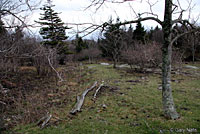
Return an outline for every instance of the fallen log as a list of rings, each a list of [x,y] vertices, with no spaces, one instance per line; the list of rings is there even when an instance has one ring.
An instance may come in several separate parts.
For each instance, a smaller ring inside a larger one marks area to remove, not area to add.
[[[99,91],[104,85],[104,81],[102,81],[102,84],[97,88],[93,98],[96,99],[97,94]]]
[[[47,114],[39,120],[36,124],[38,126],[42,129],[49,126],[56,124],[58,121],[62,121],[62,119],[61,119],[55,115],[49,114],[49,112],[47,112]]]
[[[43,117],[36,124],[39,126],[40,126],[41,129],[43,129],[45,126],[47,126],[48,123],[52,117],[52,115],[48,113]],[[40,125],[41,125],[41,126]]]
[[[42,129],[46,126],[52,117],[52,115],[49,115],[43,123],[42,122],[41,129]]]
[[[76,114],[76,113],[81,111],[81,108],[83,104],[85,97],[89,91],[90,91],[94,88],[95,88],[97,84],[97,80],[91,87],[85,90],[81,96],[77,96],[77,102],[74,107],[70,112],[70,114],[74,114],[72,115]]]

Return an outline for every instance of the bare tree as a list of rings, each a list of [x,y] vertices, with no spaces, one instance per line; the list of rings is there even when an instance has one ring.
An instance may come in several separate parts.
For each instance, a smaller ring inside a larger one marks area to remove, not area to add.
[[[0,3],[0,20],[1,20],[7,17],[7,18],[12,19],[13,16],[15,18],[25,27],[29,25],[25,24],[24,20],[25,20],[27,16],[26,15],[22,15],[22,13],[27,12],[31,12],[36,9],[39,5],[40,4],[40,0],[35,0],[37,1],[31,0],[1,0]],[[9,28],[15,27],[17,25],[13,25],[13,23],[9,26],[8,22],[6,27]]]
[[[196,53],[198,52],[199,44],[200,46],[199,41],[199,31],[189,34],[185,35],[181,38],[179,39],[175,42],[174,46],[179,49],[185,54],[184,57],[186,61],[193,61],[193,63],[196,59],[197,61]],[[189,31],[187,30],[191,28],[190,27],[182,26],[174,26],[173,31],[174,29],[174,34],[177,35],[175,34],[180,34],[184,32]],[[200,26],[195,26],[198,27]]]
[[[138,23],[140,21],[152,20],[157,22],[162,28],[164,36],[164,42],[162,46],[162,98],[164,114],[166,118],[173,119],[177,119],[180,117],[178,113],[176,111],[172,95],[171,80],[171,68],[172,48],[172,44],[179,38],[186,34],[188,34],[196,31],[200,29],[191,24],[188,20],[184,20],[182,17],[184,12],[190,8],[192,1],[193,0],[188,1],[189,4],[188,9],[185,10],[181,8],[179,0],[177,0],[177,6],[174,1],[175,0],[165,0],[165,2],[164,19],[163,21],[159,19],[157,15],[155,15],[152,11],[152,4],[148,4],[150,5],[150,11],[151,17],[143,17],[143,15],[147,12],[140,14],[140,18],[131,21],[127,21],[123,23],[119,23],[115,25],[122,25],[134,23]],[[173,38],[172,37],[172,26],[177,23],[191,27],[191,30],[185,32],[180,34]],[[98,10],[104,3],[105,2],[119,3],[126,2],[127,0],[121,1],[113,0],[109,1],[105,0],[92,0],[92,4],[88,7],[92,6],[96,6]],[[179,17],[173,21],[172,16],[175,13],[179,13]],[[108,25],[110,25],[107,23],[102,24],[103,28]],[[180,8],[179,12],[177,12],[178,7],[179,8]],[[130,1],[135,1],[133,0],[128,0]]]
[[[30,24],[30,25],[25,23],[27,18],[27,14],[28,12],[32,12],[34,10],[39,6],[40,2],[40,0],[35,0],[37,1],[31,0],[1,0],[0,3],[0,30],[1,34],[0,54],[8,54],[8,52],[13,51],[11,50],[15,51],[16,42],[12,42],[11,38],[13,38],[13,36],[11,37],[10,31],[11,31],[16,28],[17,28],[20,30],[24,29],[24,27],[28,28],[30,26],[34,26]],[[3,34],[2,32],[3,29]],[[6,43],[7,45],[4,44]]]

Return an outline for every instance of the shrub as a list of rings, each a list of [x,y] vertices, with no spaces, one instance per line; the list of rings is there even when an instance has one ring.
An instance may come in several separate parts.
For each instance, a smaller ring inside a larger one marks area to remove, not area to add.
[[[135,43],[134,45],[126,47],[127,48],[122,51],[122,61],[130,65],[132,69],[133,65],[134,65],[138,66],[140,69],[149,68],[147,67],[154,68],[158,67],[161,65],[162,61],[162,51],[161,49],[162,45],[158,43],[154,42],[150,42],[152,43],[144,44],[146,45],[139,43]],[[181,54],[178,50],[174,50],[172,54],[172,64],[181,64],[182,62],[183,54]]]
[[[158,67],[160,64],[162,59],[161,46],[161,45],[154,42],[146,44],[145,45],[140,43],[135,43],[135,45],[133,46],[129,46],[125,49],[122,52],[122,61],[128,64],[132,67],[134,65],[139,66],[141,70],[142,69],[146,67]]]

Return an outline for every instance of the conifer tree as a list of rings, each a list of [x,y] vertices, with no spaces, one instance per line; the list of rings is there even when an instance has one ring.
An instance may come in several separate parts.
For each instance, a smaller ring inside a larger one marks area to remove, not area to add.
[[[120,55],[121,51],[122,47],[123,49],[122,41],[123,29],[121,29],[119,25],[113,25],[112,17],[109,22],[108,21],[109,25],[105,30],[104,37],[103,39],[102,37],[101,43],[102,43],[100,47],[100,48],[102,52],[102,56],[107,57],[111,57],[114,63],[114,69],[116,66],[116,64],[119,60]],[[120,19],[118,18],[117,17],[116,24],[119,24],[120,23]]]
[[[4,28],[4,24],[2,20],[0,18],[0,36],[6,33],[7,31],[5,27]]]
[[[80,53],[83,49],[87,49],[88,47],[87,43],[83,41],[82,37],[79,37],[78,33],[76,36],[75,44],[76,48],[75,49],[77,53]]]
[[[145,40],[145,37],[146,31],[145,31],[143,26],[142,25],[140,21],[139,20],[136,26],[136,28],[133,33],[133,39],[138,41],[142,41],[143,44]]]
[[[52,8],[56,5],[52,5],[52,2],[49,0],[48,0],[46,4],[40,9],[44,11],[44,12],[45,13],[41,14],[41,18],[38,19],[41,21],[35,21],[38,23],[42,26],[39,33],[40,33],[44,40],[43,43],[45,46],[53,48],[57,48],[59,53],[64,51],[60,49],[62,49],[64,44],[63,41],[64,39],[65,41],[68,37],[66,35],[65,30],[68,29],[64,24],[60,18],[59,17],[57,12],[55,12]]]

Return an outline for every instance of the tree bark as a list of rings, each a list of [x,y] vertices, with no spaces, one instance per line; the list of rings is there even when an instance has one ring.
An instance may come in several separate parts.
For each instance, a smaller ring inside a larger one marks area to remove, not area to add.
[[[179,118],[179,114],[176,111],[174,103],[172,94],[171,81],[171,61],[172,49],[172,45],[170,44],[172,39],[171,40],[172,18],[172,0],[165,0],[165,6],[164,21],[162,27],[163,27],[164,39],[164,43],[162,47],[162,97],[164,113],[165,117],[169,119],[175,119]]]

